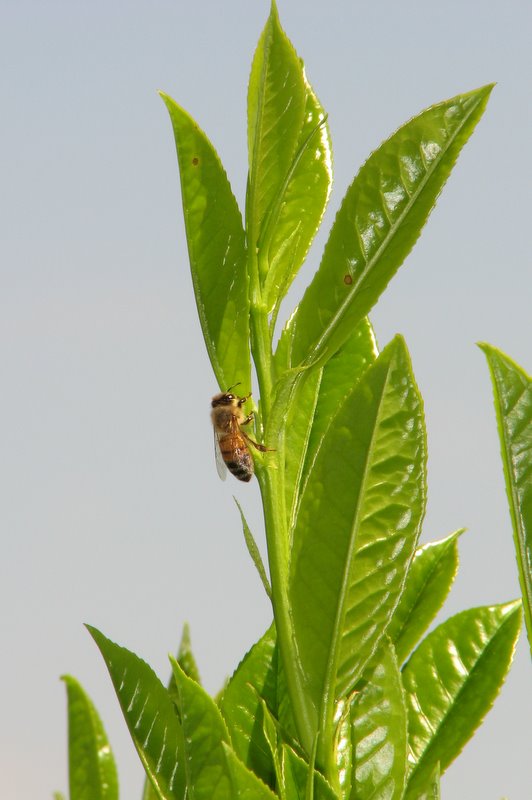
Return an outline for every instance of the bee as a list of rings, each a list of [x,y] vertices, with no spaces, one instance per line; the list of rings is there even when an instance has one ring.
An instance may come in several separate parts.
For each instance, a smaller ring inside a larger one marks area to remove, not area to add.
[[[241,407],[251,398],[251,393],[243,397],[232,394],[231,389],[213,396],[211,404],[212,408],[211,415],[214,431],[216,462],[218,473],[222,480],[226,479],[227,468],[238,479],[245,482],[250,482],[254,472],[254,466],[248,443],[261,452],[266,452],[268,448],[254,441],[242,430],[242,426],[249,424],[253,419],[253,411],[246,416]]]

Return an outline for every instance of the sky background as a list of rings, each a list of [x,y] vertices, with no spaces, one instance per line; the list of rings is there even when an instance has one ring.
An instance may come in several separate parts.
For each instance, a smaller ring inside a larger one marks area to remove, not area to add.
[[[71,673],[82,682],[100,711],[117,757],[122,798],[140,798],[142,773],[100,654],[81,623],[89,622],[148,661],[164,681],[168,675],[167,653],[176,649],[185,620],[191,624],[193,646],[206,687],[214,693],[271,620],[267,601],[246,551],[232,494],[238,496],[258,541],[263,539],[258,486],[219,481],[214,463],[208,401],[216,390],[195,311],[183,230],[175,149],[167,113],[155,90],[164,89],[195,117],[217,147],[239,202],[243,204],[246,174],[245,97],[251,57],[269,9],[267,0],[34,1],[0,0],[0,377],[0,616],[1,658],[0,794],[20,800],[51,797],[52,790],[67,790],[66,705],[60,674]],[[532,271],[530,267],[532,148],[532,5],[528,2],[381,0],[375,2],[278,0],[282,24],[305,62],[309,78],[329,115],[335,161],[335,185],[323,229],[285,305],[285,317],[316,269],[330,223],[348,184],[367,155],[399,125],[428,105],[496,80],[486,114],[463,152],[418,244],[371,315],[381,347],[398,331],[405,335],[425,402],[429,448],[429,504],[422,540],[437,539],[464,525],[469,531],[460,541],[461,570],[441,618],[471,606],[508,601],[519,593],[487,366],[474,342],[484,340],[499,346],[530,371]],[[530,721],[532,717],[532,670],[523,634],[509,679],[484,725],[443,779],[443,797],[458,800],[530,799]]]

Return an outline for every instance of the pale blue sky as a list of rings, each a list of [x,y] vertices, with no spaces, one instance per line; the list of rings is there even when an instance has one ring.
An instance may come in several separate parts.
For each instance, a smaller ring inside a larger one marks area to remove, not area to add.
[[[87,620],[146,659],[164,680],[168,672],[166,653],[176,647],[184,620],[190,621],[194,648],[208,689],[215,692],[268,622],[269,607],[244,547],[232,493],[242,502],[257,538],[262,539],[258,487],[219,482],[214,464],[208,406],[215,388],[195,313],[182,226],[175,151],[169,121],[155,90],[163,88],[196,117],[216,145],[241,203],[245,185],[245,96],[251,56],[268,11],[267,0],[108,2],[0,0],[0,211],[3,231],[0,240],[0,410],[2,714],[0,750],[0,794],[19,800],[50,797],[53,789],[67,789],[65,699],[58,675],[70,671],[84,684],[100,710],[117,756],[123,798],[140,797],[141,772],[101,658],[81,623]],[[405,335],[426,407],[429,444],[429,506],[423,539],[438,538],[463,525],[470,530],[461,542],[462,568],[444,614],[475,605],[507,601],[519,594],[487,369],[474,341],[488,340],[532,370],[530,311],[532,280],[530,250],[532,153],[532,6],[527,2],[368,2],[279,0],[280,19],[307,66],[307,73],[329,115],[335,158],[335,185],[324,229],[290,297],[293,305],[318,263],[326,232],[347,185],[365,157],[402,122],[429,104],[492,81],[498,82],[483,120],[466,148],[419,243],[372,316],[381,345],[399,330]],[[443,780],[443,798],[529,800],[530,788],[531,666],[523,636],[509,681],[482,729]]]

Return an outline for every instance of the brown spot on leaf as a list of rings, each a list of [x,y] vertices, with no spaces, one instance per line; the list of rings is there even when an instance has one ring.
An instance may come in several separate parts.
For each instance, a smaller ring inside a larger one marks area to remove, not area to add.
[[[197,166],[199,163],[199,158],[195,156],[195,157],[192,158],[192,164],[193,166]]]
[[[350,274],[346,274],[343,279],[344,284],[346,285],[350,285],[353,283],[353,279],[351,275]]]

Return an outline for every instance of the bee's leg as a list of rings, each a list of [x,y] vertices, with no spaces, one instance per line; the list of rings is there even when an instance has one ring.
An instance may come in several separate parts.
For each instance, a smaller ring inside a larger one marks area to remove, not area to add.
[[[251,391],[247,396],[241,397],[238,398],[238,407],[242,407],[251,397],[252,395]]]
[[[241,431],[246,440],[256,449],[261,452],[274,452],[274,450],[266,447],[265,445],[256,442],[252,439],[243,431]]]
[[[253,421],[254,417],[254,413],[253,411],[240,423],[241,427],[242,425],[246,425]]]

